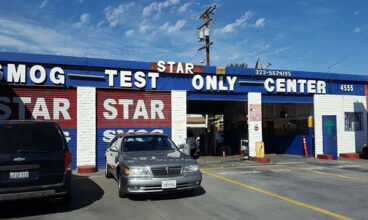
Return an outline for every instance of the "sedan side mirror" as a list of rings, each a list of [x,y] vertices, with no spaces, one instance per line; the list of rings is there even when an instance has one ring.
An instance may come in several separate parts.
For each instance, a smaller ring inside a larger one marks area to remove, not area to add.
[[[118,152],[117,148],[115,147],[110,147],[110,151],[114,152]]]
[[[185,145],[183,144],[182,144],[178,145],[178,147],[180,152],[184,152],[184,149]]]

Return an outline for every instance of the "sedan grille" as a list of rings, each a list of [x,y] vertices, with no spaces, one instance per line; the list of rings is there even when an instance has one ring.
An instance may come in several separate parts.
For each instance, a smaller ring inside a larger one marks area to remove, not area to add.
[[[166,167],[158,167],[156,168],[151,168],[152,173],[154,177],[167,177],[167,171]]]
[[[154,177],[163,178],[170,177],[181,176],[182,166],[170,166],[168,167],[157,167],[151,168],[153,176]]]

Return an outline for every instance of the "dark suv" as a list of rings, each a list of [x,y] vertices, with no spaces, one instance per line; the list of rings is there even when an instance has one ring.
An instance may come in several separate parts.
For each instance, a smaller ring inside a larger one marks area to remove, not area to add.
[[[21,121],[15,120],[0,121],[0,201],[38,198],[63,197],[65,202],[70,200],[71,170],[72,159],[64,134],[56,122],[28,120]]]

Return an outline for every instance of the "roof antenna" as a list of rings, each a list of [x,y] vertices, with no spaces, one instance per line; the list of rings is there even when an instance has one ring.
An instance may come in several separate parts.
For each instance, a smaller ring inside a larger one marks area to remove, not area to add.
[[[255,69],[258,69],[259,63],[260,58],[258,58],[256,64],[255,65]]]

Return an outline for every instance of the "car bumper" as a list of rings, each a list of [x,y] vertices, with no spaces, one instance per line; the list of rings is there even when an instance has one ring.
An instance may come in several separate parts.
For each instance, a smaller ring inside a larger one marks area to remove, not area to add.
[[[70,192],[71,180],[71,171],[64,176],[63,182],[55,184],[46,185],[28,186],[12,188],[1,188],[0,191],[0,202],[18,200],[32,199],[43,198],[57,197],[65,195],[69,192]]]
[[[125,177],[124,179],[125,185],[125,189],[126,193],[130,194],[149,193],[171,192],[175,191],[190,190],[194,189],[199,188],[202,180],[202,173],[198,173],[193,175],[187,176],[183,176],[164,178],[139,179],[137,178],[133,179]],[[177,187],[169,189],[162,189],[162,181],[166,180],[176,180]]]

